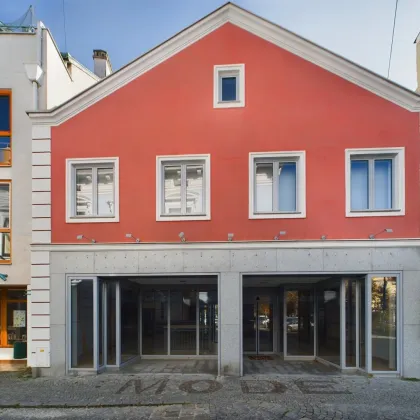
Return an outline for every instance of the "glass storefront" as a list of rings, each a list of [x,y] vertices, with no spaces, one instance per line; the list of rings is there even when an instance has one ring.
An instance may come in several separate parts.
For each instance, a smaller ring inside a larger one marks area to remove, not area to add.
[[[159,356],[212,356],[218,353],[218,301],[217,284],[213,287],[196,285],[177,287],[162,287],[162,289],[151,289],[140,285],[134,281],[91,277],[93,278],[69,278],[69,350],[70,354],[69,369],[103,370],[107,367],[117,367],[140,356],[148,357]],[[21,304],[15,300],[14,305]]]

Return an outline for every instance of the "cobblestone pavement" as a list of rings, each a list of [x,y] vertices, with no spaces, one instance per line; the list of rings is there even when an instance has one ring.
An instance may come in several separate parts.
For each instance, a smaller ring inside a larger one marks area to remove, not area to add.
[[[334,420],[338,419],[407,420],[420,420],[420,405],[419,401],[420,383],[388,378],[369,378],[361,376],[345,376],[249,375],[242,378],[217,378],[211,375],[187,375],[103,374],[96,376],[80,376],[76,377],[27,379],[0,376],[0,419],[46,419],[50,418],[65,419],[184,419],[206,420],[221,419],[277,419]]]

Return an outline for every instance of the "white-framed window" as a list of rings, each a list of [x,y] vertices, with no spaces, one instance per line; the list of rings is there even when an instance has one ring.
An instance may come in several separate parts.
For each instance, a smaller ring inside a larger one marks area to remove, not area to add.
[[[346,149],[345,153],[346,181],[346,217],[383,216],[399,216],[405,214],[405,179],[404,148],[370,148],[368,149]]]
[[[157,156],[156,175],[157,185],[156,189],[157,203],[157,221],[192,220],[210,220],[210,155],[184,155],[180,156]]]
[[[234,65],[218,65],[214,66],[214,108],[222,108],[245,107],[245,64],[236,64]]]
[[[66,159],[66,223],[113,222],[119,222],[119,158],[83,158],[81,159]]]
[[[306,217],[306,186],[305,163],[305,151],[294,151],[290,152],[250,153],[249,158],[249,219],[284,218],[302,218]]]

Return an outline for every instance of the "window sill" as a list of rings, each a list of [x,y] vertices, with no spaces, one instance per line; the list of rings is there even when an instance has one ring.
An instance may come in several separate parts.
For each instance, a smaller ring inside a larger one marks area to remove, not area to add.
[[[0,265],[11,265],[12,261],[11,263],[11,259],[7,260],[0,260]]]
[[[214,108],[231,108],[244,107],[246,102],[239,100],[235,101],[219,101],[215,103],[214,104]]]
[[[306,218],[306,212],[286,212],[282,213],[252,213],[249,215],[249,219],[280,219],[301,218]]]
[[[164,222],[179,221],[194,221],[207,220],[211,220],[210,213],[209,215],[203,214],[199,214],[201,215],[172,215],[174,216],[166,215],[158,215],[156,219],[156,221]]]
[[[346,215],[346,217],[385,217],[400,216],[404,216],[405,214],[405,210],[401,209],[397,209],[393,210],[371,210],[351,211],[347,210]]]
[[[119,217],[117,216],[115,217],[93,217],[79,218],[75,217],[69,218],[66,219],[66,223],[114,223],[119,222]]]

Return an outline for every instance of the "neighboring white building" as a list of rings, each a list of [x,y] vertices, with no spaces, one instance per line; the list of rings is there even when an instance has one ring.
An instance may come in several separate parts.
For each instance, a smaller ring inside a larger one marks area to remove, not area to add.
[[[41,216],[50,216],[50,205],[38,205],[35,199],[32,203],[32,179],[41,178],[38,173],[43,167],[31,166],[46,163],[38,161],[41,155],[36,152],[50,151],[49,139],[45,141],[42,150],[32,150],[32,125],[26,111],[37,109],[43,110],[55,107],[97,82],[101,79],[68,54],[61,54],[49,30],[40,22],[33,24],[33,12],[30,8],[26,16],[28,23],[17,26],[0,23],[0,76],[0,360],[13,359],[13,344],[17,341],[30,342],[27,336],[30,330],[27,325],[30,321],[31,305],[43,306],[45,301],[49,301],[49,291],[43,291],[37,278],[33,278],[31,292],[31,264],[30,249],[32,230],[32,205],[35,213]],[[35,227],[38,231],[50,230],[50,219],[39,219]],[[43,180],[35,181],[39,192],[51,189]],[[37,230],[32,239],[36,241]]]

